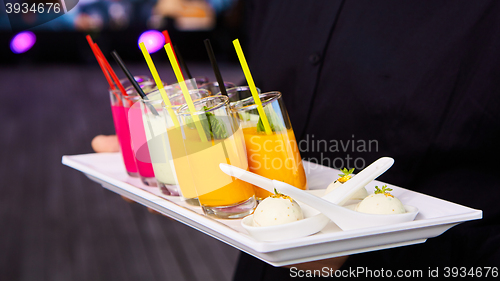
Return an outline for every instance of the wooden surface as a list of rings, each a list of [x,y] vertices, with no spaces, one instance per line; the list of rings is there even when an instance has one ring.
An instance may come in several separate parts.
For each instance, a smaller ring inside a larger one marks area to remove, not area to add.
[[[86,66],[57,65],[51,66],[20,66],[0,68],[0,91],[2,99],[0,106],[0,144],[2,149],[0,163],[0,280],[218,280],[231,280],[234,271],[239,251],[191,228],[163,216],[150,214],[142,205],[126,203],[120,197],[88,179],[81,173],[61,164],[61,156],[92,152],[90,142],[94,135],[114,133],[106,82],[97,64]],[[223,66],[221,70],[226,80],[239,83],[243,76],[238,66]],[[213,77],[208,65],[191,65],[192,74]],[[166,65],[159,65],[159,71],[163,80],[171,83],[175,80],[171,69]],[[133,74],[149,74],[146,65],[129,65]],[[120,70],[115,67],[117,74],[123,76]]]

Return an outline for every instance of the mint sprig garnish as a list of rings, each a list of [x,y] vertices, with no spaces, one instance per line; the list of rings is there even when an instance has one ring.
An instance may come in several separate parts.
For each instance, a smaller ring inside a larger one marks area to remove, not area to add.
[[[258,133],[262,133],[265,132],[265,128],[263,124],[262,120],[259,116],[259,119],[257,125],[257,131]],[[275,132],[276,131],[274,125],[269,119],[268,117],[269,124],[272,131],[273,132]]]
[[[285,128],[284,124],[282,124],[282,120],[280,119],[276,113],[273,108],[266,107],[264,110],[270,126],[272,132],[278,132]],[[265,133],[265,128],[262,120],[259,115],[259,119],[257,125],[257,132],[260,133]]]
[[[223,122],[216,117],[213,113],[207,111],[211,109],[204,105],[203,110],[205,111],[206,121],[200,119],[200,122],[208,138],[213,139],[223,139],[227,138],[227,132]],[[191,129],[195,129],[196,127],[193,121],[192,116],[188,115],[190,116],[186,116],[186,126]]]
[[[204,106],[203,109],[205,112],[206,117],[208,122],[202,122],[204,129],[207,134],[207,138],[209,136],[213,139],[223,139],[227,137],[227,133],[226,129],[224,125],[213,113],[207,111],[211,108]]]

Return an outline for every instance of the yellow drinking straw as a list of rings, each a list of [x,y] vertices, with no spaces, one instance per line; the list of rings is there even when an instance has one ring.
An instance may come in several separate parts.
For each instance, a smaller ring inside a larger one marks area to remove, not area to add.
[[[145,59],[159,91],[168,111],[171,118],[174,123],[174,125],[177,129],[179,127],[179,123],[176,116],[171,107],[171,103],[165,90],[156,68],[153,62],[149,53],[146,48],[145,44],[142,41],[139,45]]]
[[[269,122],[265,113],[260,99],[254,82],[252,77],[247,63],[245,58],[240,44],[238,39],[236,39],[232,42],[235,48],[241,65],[249,87],[254,100],[257,107],[258,112],[264,126],[266,134],[272,134],[272,131],[270,127]]]
[[[182,74],[171,45],[169,42],[164,47],[166,51],[178,82],[180,86],[185,99],[189,110],[202,142],[208,141],[206,135],[197,115],[195,114],[196,110],[195,108]]]

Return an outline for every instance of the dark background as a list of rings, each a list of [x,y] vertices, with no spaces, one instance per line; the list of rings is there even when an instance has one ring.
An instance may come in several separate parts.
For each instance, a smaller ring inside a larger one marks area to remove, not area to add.
[[[100,30],[81,31],[70,27],[55,29],[51,27],[31,29],[37,37],[35,45],[25,53],[13,54],[8,43],[19,30],[0,29],[0,119],[0,145],[2,149],[0,163],[0,280],[231,280],[239,251],[187,226],[163,216],[150,214],[144,206],[126,202],[120,197],[88,179],[81,173],[61,164],[61,156],[93,152],[89,142],[98,134],[114,134],[106,81],[85,39],[89,33],[109,60],[119,77],[125,77],[109,55],[115,48],[134,74],[150,74],[137,43],[138,36],[148,28],[145,23],[118,30],[105,26]],[[243,76],[233,54],[231,40],[237,38],[239,28],[227,22],[227,15],[233,11],[233,5],[218,15],[215,29],[189,32],[176,30],[172,18],[165,18],[165,26],[157,30],[167,29],[184,56],[193,75],[214,77],[203,43],[206,38],[211,39],[223,76],[228,80],[240,80]],[[169,83],[175,81],[166,53],[161,50],[152,55],[161,77]]]

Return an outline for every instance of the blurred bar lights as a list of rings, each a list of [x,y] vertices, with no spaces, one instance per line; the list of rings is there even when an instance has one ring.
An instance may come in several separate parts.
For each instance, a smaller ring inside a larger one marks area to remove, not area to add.
[[[36,41],[36,37],[34,33],[30,31],[24,31],[19,33],[13,37],[10,43],[10,47],[13,53],[18,54],[23,53],[31,49],[33,45],[34,45]]]

